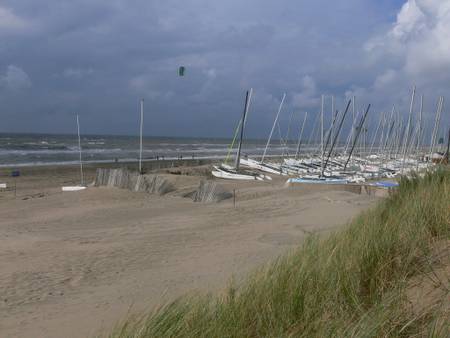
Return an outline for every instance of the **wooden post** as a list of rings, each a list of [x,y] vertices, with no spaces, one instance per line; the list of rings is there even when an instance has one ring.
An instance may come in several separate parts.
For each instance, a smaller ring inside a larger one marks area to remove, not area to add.
[[[78,143],[79,156],[80,172],[80,182],[81,186],[84,186],[84,179],[83,170],[82,157],[81,140],[80,135],[80,131],[79,116],[78,115],[76,116],[77,124]]]
[[[141,99],[140,104],[140,139],[139,158],[139,174],[142,175],[143,173],[142,166],[142,162],[143,142],[143,129],[144,109],[144,99]]]
[[[234,188],[233,190],[233,203],[235,209],[236,207],[236,192]]]

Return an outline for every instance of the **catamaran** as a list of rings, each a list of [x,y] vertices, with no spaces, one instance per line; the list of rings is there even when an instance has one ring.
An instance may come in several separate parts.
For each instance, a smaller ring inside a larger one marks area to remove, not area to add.
[[[226,163],[222,163],[221,165],[217,166],[213,166],[212,175],[215,177],[224,179],[245,180],[256,180],[258,181],[271,180],[270,176],[260,173],[248,170],[243,170],[240,168],[241,160],[241,152],[244,136],[245,125],[248,112],[251,100],[252,93],[252,89],[249,91],[247,91],[245,101],[244,109],[242,118],[238,126],[240,129],[240,134],[239,143],[236,156],[235,165],[231,166]],[[233,145],[235,138],[230,148],[231,149]]]
[[[265,162],[268,147],[269,147],[273,133],[283,106],[284,101],[286,97],[284,93],[278,109],[272,128],[270,132],[264,152],[262,156],[261,161],[258,161],[250,159],[241,159],[240,164],[249,168],[254,169],[273,174],[282,175],[287,175],[288,173],[282,166],[275,163]]]

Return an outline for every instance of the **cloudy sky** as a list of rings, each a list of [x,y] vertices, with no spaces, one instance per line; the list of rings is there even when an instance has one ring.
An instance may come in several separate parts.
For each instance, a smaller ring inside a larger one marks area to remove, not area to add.
[[[450,95],[450,0],[288,0],[282,1],[260,0],[177,0],[0,0],[0,132],[37,132],[72,133],[74,129],[74,115],[79,113],[84,133],[119,134],[135,134],[138,126],[138,104],[141,97],[145,99],[146,123],[144,132],[148,135],[192,136],[230,136],[241,113],[245,90],[255,88],[248,124],[248,134],[252,137],[266,137],[283,93],[287,94],[281,122],[286,124],[291,112],[295,112],[294,119],[299,121],[306,110],[313,116],[319,110],[321,94],[336,95],[337,108],[341,108],[346,97],[356,95],[358,108],[370,102],[373,106],[373,121],[382,110],[390,111],[393,103],[406,115],[412,84],[417,85],[418,94],[425,94],[426,117],[432,120],[438,95]],[[186,66],[186,76],[179,77],[176,70],[180,66]],[[448,122],[448,108],[444,113]]]

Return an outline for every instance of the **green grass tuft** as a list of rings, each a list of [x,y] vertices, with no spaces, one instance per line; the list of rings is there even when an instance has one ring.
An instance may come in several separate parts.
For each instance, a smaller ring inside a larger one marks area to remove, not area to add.
[[[256,271],[240,286],[231,285],[222,296],[196,296],[184,297],[159,309],[148,316],[133,320],[129,319],[109,337],[280,337],[447,337],[449,318],[445,308],[439,303],[424,309],[418,314],[411,310],[407,293],[411,279],[419,275],[429,274],[436,265],[435,248],[439,242],[448,246],[450,235],[450,171],[439,170],[422,178],[403,179],[397,192],[379,203],[377,207],[362,214],[345,229],[332,234],[325,239],[314,236],[309,237],[297,250]],[[441,299],[448,298],[448,280],[446,280],[447,295]]]

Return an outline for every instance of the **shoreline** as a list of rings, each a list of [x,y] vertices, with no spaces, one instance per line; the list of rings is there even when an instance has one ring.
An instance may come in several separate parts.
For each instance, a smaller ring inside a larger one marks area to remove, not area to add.
[[[183,156],[173,157],[158,156],[161,158],[143,158],[141,162],[145,164],[154,163],[166,163],[166,162],[179,164],[182,163],[187,163],[191,166],[199,162],[203,164],[218,163],[226,158],[226,156],[219,155],[213,156]],[[0,170],[5,169],[25,168],[36,167],[62,167],[79,166],[79,161],[73,160],[75,161],[57,162],[50,162],[20,163],[14,164],[10,163],[6,164],[0,164]],[[82,161],[83,166],[108,165],[123,165],[130,166],[134,164],[138,166],[139,159],[114,159],[110,160],[104,160]],[[266,155],[265,157],[274,160],[293,157],[291,156],[273,155]],[[255,155],[247,155],[248,158],[258,158],[262,156],[260,153]],[[234,159],[234,156],[230,157]]]

